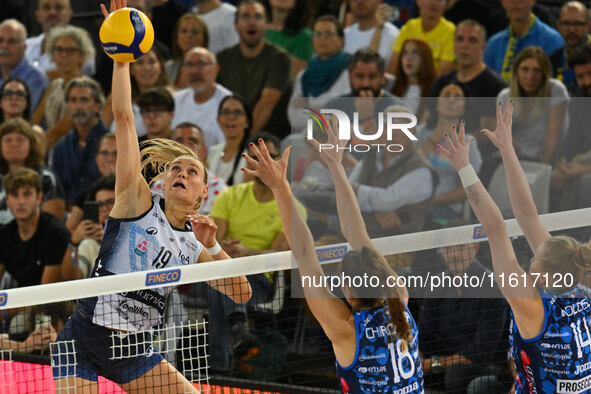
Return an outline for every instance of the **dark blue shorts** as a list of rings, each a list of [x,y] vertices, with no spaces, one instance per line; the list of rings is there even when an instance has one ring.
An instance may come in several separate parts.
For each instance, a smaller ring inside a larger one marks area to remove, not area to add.
[[[139,334],[135,333],[124,334],[116,332],[95,324],[89,319],[81,316],[76,310],[57,336],[56,343],[52,345],[52,367],[54,379],[70,377],[76,377],[92,381],[97,381],[97,376],[102,376],[118,384],[126,384],[136,379],[152,369],[164,359],[151,343],[151,334],[143,332]]]

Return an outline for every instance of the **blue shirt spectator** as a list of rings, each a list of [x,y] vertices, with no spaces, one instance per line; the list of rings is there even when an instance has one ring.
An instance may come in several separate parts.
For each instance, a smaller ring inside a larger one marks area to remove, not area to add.
[[[75,128],[68,133],[54,148],[51,161],[53,171],[58,175],[65,189],[67,202],[72,203],[78,200],[81,194],[91,186],[101,176],[95,158],[100,140],[108,131],[101,120],[91,129],[84,146],[80,146],[80,138],[78,132]]]
[[[554,67],[558,66],[562,58],[559,50],[564,47],[565,43],[561,35],[555,30],[532,15],[533,20],[530,25],[520,37],[514,37],[511,25],[506,29],[492,36],[489,41],[484,54],[484,60],[487,66],[501,75],[508,84],[511,76],[511,69],[514,58],[524,48],[530,46],[538,46],[542,48],[546,54],[550,57]]]
[[[3,53],[0,57],[0,85],[9,77],[18,77],[25,81],[31,93],[31,111],[33,112],[37,107],[48,84],[48,80],[45,74],[30,63],[24,56],[26,47],[25,40],[27,34],[25,26],[15,19],[10,19],[0,23],[0,49]]]

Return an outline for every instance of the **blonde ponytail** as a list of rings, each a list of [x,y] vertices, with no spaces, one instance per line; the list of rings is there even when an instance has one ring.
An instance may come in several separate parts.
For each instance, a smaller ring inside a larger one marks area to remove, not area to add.
[[[591,270],[591,246],[586,243],[580,243],[576,249],[573,256],[573,262],[576,267],[583,270]]]

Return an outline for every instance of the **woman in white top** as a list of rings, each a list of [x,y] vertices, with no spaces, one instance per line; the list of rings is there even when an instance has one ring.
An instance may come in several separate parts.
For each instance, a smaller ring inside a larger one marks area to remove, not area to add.
[[[552,67],[549,59],[542,48],[533,46],[523,49],[517,56],[512,67],[512,77],[510,87],[501,90],[496,99],[504,106],[510,98],[516,103],[513,119],[514,124],[513,143],[519,158],[536,161],[549,164],[553,163],[555,150],[568,127],[568,121],[567,106],[570,99],[566,88],[563,83],[556,79],[552,78]]]
[[[236,95],[231,95],[225,97],[220,103],[218,110],[218,122],[224,134],[226,142],[212,146],[208,154],[209,170],[225,181],[228,186],[240,184],[243,180],[243,173],[241,170],[246,164],[245,159],[240,156],[245,151],[250,132],[250,128],[252,124],[252,115],[244,99]]]

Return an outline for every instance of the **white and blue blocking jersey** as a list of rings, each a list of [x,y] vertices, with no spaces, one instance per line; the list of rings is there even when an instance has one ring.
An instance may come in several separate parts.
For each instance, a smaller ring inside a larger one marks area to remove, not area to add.
[[[387,306],[383,306],[373,309],[354,312],[354,319],[356,330],[356,354],[353,362],[345,368],[336,361],[337,377],[343,394],[372,393],[423,393],[423,375],[418,346],[418,329],[414,320],[406,307],[405,316],[411,327],[412,340],[403,350],[402,346],[403,341],[396,337],[395,329],[388,314],[386,314]],[[392,338],[396,338],[396,342],[392,343]]]
[[[178,229],[171,226],[164,214],[163,202],[158,195],[153,195],[153,206],[149,211],[137,218],[118,219],[109,217],[98,257],[92,275],[96,277],[157,269],[163,269],[170,278],[169,282],[178,281],[181,271],[174,272],[170,270],[197,262],[203,246],[195,237],[189,224],[183,229]],[[173,290],[172,286],[161,287],[89,298],[84,299],[79,302],[78,308],[82,315],[91,318],[94,324],[118,330],[132,331],[147,330],[159,324],[164,313],[168,294]],[[150,275],[147,275],[146,284],[150,284]],[[157,279],[157,275],[152,275]]]
[[[510,340],[511,350],[517,373],[516,382],[516,393],[591,393],[591,300],[589,296],[589,290],[581,286],[562,294],[553,293],[540,289],[544,310],[544,324],[541,332],[537,337],[525,340],[520,335],[514,319],[512,319]]]

